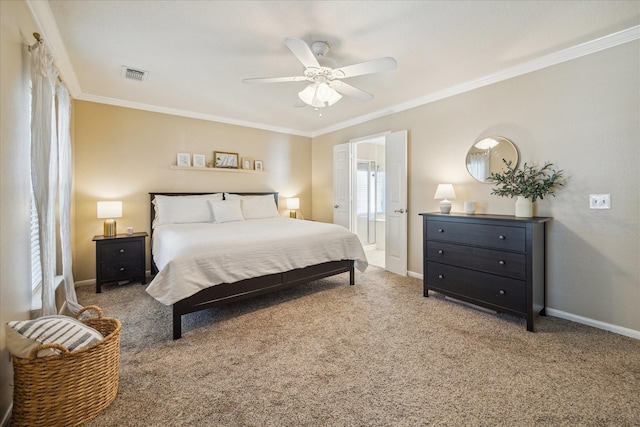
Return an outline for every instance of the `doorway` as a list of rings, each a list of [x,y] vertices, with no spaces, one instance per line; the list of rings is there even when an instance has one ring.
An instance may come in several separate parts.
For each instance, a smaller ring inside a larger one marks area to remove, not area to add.
[[[343,226],[358,235],[365,249],[370,264],[382,267],[388,271],[405,276],[407,271],[407,130],[361,138],[333,146],[333,222]]]
[[[353,231],[359,238],[366,252],[369,263],[384,268],[385,262],[385,139],[380,137],[369,140],[355,142],[353,151],[356,161],[356,169],[354,179],[353,204],[352,217]]]

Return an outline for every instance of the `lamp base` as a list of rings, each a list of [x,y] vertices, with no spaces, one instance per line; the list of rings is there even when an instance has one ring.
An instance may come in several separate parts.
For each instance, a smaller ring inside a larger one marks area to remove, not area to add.
[[[297,218],[297,214],[295,210],[291,210],[290,213],[290,218],[295,218],[293,219]]]
[[[449,201],[445,199],[440,202],[440,209],[441,213],[445,214],[449,214],[451,210],[452,203]]]
[[[111,237],[116,236],[116,221],[113,219],[108,219],[104,221],[104,236],[107,237]]]

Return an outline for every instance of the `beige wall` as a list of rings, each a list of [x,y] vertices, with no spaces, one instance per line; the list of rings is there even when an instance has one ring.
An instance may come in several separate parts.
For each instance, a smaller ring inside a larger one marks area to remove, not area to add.
[[[513,79],[315,138],[312,146],[313,218],[324,221],[332,221],[332,146],[368,135],[405,129],[409,130],[409,206],[408,269],[422,275],[422,227],[418,212],[438,211],[438,201],[432,198],[438,183],[453,182],[458,197],[453,203],[453,211],[462,211],[463,200],[475,200],[480,213],[513,214],[514,199],[490,196],[492,185],[477,183],[465,169],[465,156],[473,142],[484,136],[499,135],[511,139],[518,148],[522,161],[539,164],[549,161],[565,171],[567,182],[555,198],[551,197],[537,203],[537,215],[555,217],[548,227],[547,305],[552,309],[640,331],[640,147],[640,43],[636,41]],[[587,197],[591,193],[611,193],[613,209],[609,210],[589,210]]]
[[[27,45],[35,42],[31,34],[37,29],[24,2],[8,1],[0,1],[1,34],[0,39],[0,92],[1,96],[0,107],[0,300],[0,424],[8,417],[12,399],[13,372],[9,354],[6,348],[4,324],[11,320],[29,319],[31,305],[30,246],[29,156],[30,134],[29,55]]]
[[[81,101],[75,101],[74,106],[74,183],[75,189],[74,272],[76,281],[95,279],[95,249],[92,237],[103,233],[102,220],[96,218],[96,201],[101,200],[123,200],[123,217],[117,220],[119,233],[131,225],[135,231],[149,231],[149,192],[176,191],[180,192],[229,191],[279,191],[281,211],[285,214],[285,198],[300,197],[302,211],[309,216],[311,209],[311,142],[309,138],[237,126]],[[170,165],[176,165],[176,153],[206,154],[208,161],[212,159],[214,150],[238,153],[264,162],[265,174],[234,172],[171,170]]]

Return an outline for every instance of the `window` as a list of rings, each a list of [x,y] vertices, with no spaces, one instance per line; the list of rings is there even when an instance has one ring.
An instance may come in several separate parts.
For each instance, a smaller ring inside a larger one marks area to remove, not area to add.
[[[39,228],[38,222],[38,218],[32,186],[30,186],[30,196],[31,201],[30,205],[31,217],[30,225],[31,233],[31,254],[32,292],[38,290],[42,282],[42,276],[40,260]]]

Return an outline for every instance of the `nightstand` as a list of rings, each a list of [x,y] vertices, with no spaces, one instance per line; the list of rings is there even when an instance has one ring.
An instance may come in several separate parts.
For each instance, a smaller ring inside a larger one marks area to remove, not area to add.
[[[94,236],[93,241],[96,241],[96,293],[100,293],[102,284],[110,282],[117,282],[125,280],[134,280],[139,279],[143,285],[146,283],[145,272],[145,239],[149,235],[145,232],[129,234],[119,234],[115,236],[108,237],[101,235]]]

